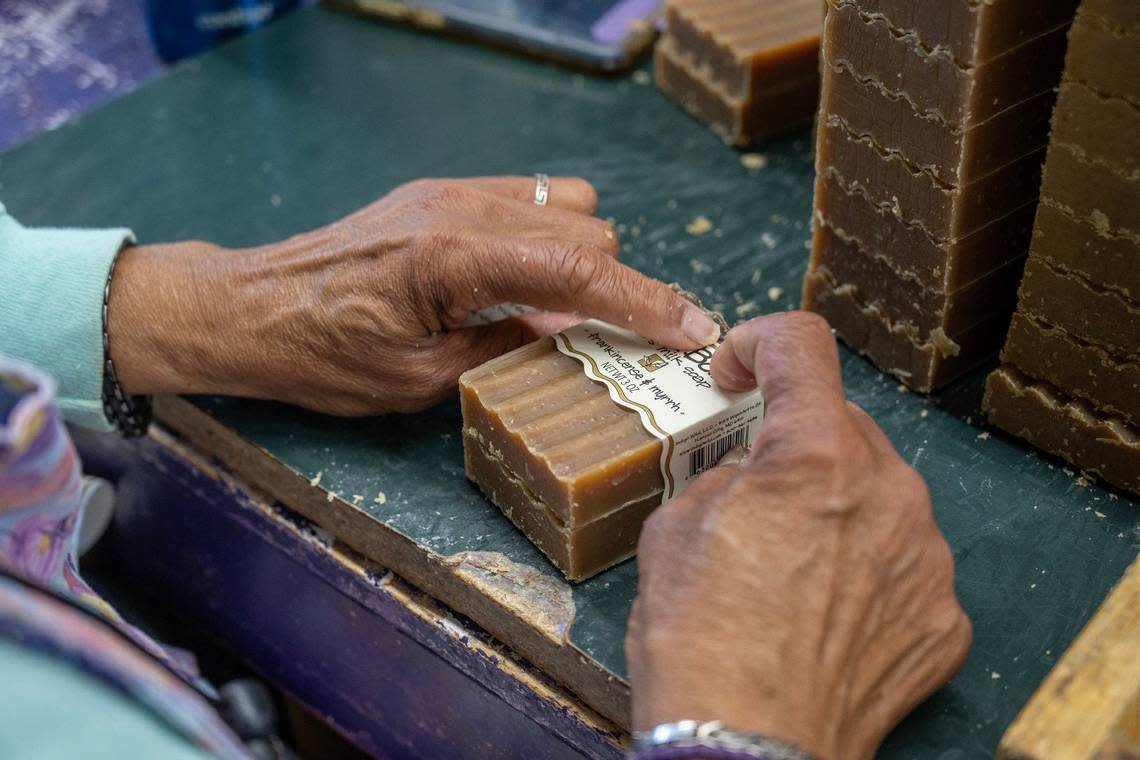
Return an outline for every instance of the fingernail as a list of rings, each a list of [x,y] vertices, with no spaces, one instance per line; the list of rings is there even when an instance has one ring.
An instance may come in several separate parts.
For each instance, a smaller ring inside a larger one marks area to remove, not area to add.
[[[722,387],[726,387],[731,390],[743,391],[757,386],[756,378],[750,374],[738,371],[735,367],[719,367],[717,371],[719,377],[714,376]]]
[[[720,329],[714,320],[697,307],[689,305],[684,312],[681,324],[682,331],[686,336],[700,345],[705,346],[715,343],[720,336]]]
[[[736,447],[726,452],[717,463],[717,466],[729,466],[736,465],[743,461],[748,452],[743,447]]]

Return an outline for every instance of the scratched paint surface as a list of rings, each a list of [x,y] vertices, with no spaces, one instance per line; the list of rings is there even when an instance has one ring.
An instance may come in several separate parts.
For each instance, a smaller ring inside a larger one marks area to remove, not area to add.
[[[131,224],[143,240],[200,237],[235,246],[267,241],[325,222],[416,176],[545,171],[588,176],[603,198],[601,212],[621,225],[624,260],[649,272],[687,285],[734,318],[794,307],[806,259],[812,168],[806,132],[766,147],[766,167],[755,170],[648,86],[633,79],[596,80],[503,54],[365,22],[316,8],[298,14],[174,71],[167,78],[0,157],[3,198],[17,218],[37,224]],[[960,596],[975,625],[975,646],[961,675],[918,710],[888,741],[884,758],[991,756],[1000,734],[1139,549],[1140,505],[1092,486],[1009,438],[984,435],[976,411],[980,374],[933,401],[898,391],[896,383],[844,350],[843,369],[848,395],[870,412],[929,482],[937,518],[957,556]],[[202,398],[201,406],[301,473],[438,555],[490,550],[553,574],[553,569],[463,478],[457,404],[446,404],[425,414],[381,420],[334,420],[273,404]],[[626,672],[620,645],[636,583],[636,564],[630,561],[575,588],[571,642],[619,675]],[[697,236],[686,228],[703,215],[711,228]]]

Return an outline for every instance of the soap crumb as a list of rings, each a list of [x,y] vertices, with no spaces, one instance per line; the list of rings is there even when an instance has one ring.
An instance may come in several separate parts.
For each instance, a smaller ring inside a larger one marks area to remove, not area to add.
[[[750,281],[753,286],[759,283],[761,279],[761,270],[754,270],[751,276]]]
[[[1029,589],[1035,589],[1037,584],[1035,583],[1031,584],[1030,585]]]
[[[377,497],[373,500],[375,504],[381,505],[385,504],[387,500],[385,493],[381,491],[378,493]]]
[[[920,417],[925,418],[928,416],[928,410],[924,409],[920,411]]]
[[[783,289],[777,286],[773,286],[768,289],[767,293],[769,300],[776,301],[781,298],[783,293]]]
[[[750,313],[757,311],[758,308],[754,301],[748,301],[736,307],[735,312],[737,315],[743,317]]]
[[[1111,493],[1108,493],[1108,499],[1112,501],[1116,501],[1120,498],[1115,494]]]
[[[898,393],[905,393],[908,391],[907,387],[903,384],[900,383],[897,387],[896,389]]]
[[[1099,511],[1094,511],[1094,515],[1099,518],[1104,519],[1106,516],[1106,514]]]
[[[1075,480],[1075,484],[1080,487],[1086,487],[1090,485],[1090,481],[1086,477],[1082,475]]]
[[[988,431],[983,431],[977,435],[977,440],[987,440],[991,437]]]
[[[996,671],[992,671],[991,674],[991,680],[998,680],[1002,677],[1000,673]]]
[[[1071,477],[1075,474],[1074,471],[1067,467],[1063,467],[1062,472],[1066,475]]]
[[[650,76],[645,70],[639,69],[633,72],[632,77],[633,82],[639,85],[648,85],[650,82]]]
[[[319,471],[314,477],[309,480],[310,485],[315,487],[319,485],[322,479],[323,471]]]
[[[281,196],[277,194],[270,195],[270,204],[275,207],[279,207],[282,202]]]
[[[329,491],[327,494],[326,498],[328,502],[332,502],[336,496],[337,495],[334,491]]]
[[[352,496],[352,501],[353,505],[359,505],[363,500],[365,496],[357,494]]]
[[[761,241],[765,246],[766,248],[771,249],[775,248],[777,240],[768,232],[763,232],[760,237]]]
[[[768,164],[768,158],[766,155],[757,153],[743,153],[740,158],[741,163],[747,170],[763,170]]]
[[[712,272],[712,268],[706,263],[697,259],[691,259],[689,263],[694,273],[701,274]]]
[[[695,236],[703,235],[709,232],[713,227],[711,221],[703,215],[699,215],[689,224],[685,227],[688,233]]]

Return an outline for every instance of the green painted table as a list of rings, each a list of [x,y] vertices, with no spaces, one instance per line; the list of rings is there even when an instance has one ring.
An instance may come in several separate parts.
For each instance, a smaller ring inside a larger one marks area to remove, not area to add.
[[[0,156],[0,195],[19,220],[40,225],[131,225],[143,241],[195,237],[235,246],[265,242],[330,221],[414,177],[543,172],[584,175],[598,186],[602,213],[620,225],[625,261],[667,280],[681,281],[732,319],[796,307],[807,255],[813,166],[808,132],[766,146],[767,167],[749,171],[733,152],[639,79],[604,80],[314,8],[181,67],[121,100]],[[338,421],[275,404],[205,398],[161,400],[160,414],[165,423],[243,477],[489,630],[619,724],[629,703],[621,641],[637,578],[633,561],[571,588],[463,477],[458,404],[450,403],[418,416]],[[882,757],[989,757],[1006,727],[1140,547],[1140,510],[1128,498],[1085,483],[1056,463],[978,425],[979,373],[933,400],[902,392],[896,382],[844,350],[843,369],[848,395],[872,415],[929,483],[937,517],[957,557],[959,594],[975,625],[975,646],[959,677],[917,710],[886,742]],[[699,214],[713,221],[713,231],[694,237],[685,228]]]

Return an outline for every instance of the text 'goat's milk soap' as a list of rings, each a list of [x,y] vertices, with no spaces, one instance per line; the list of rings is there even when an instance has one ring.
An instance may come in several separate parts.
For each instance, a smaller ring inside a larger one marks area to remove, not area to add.
[[[465,373],[460,379],[466,474],[570,580],[582,580],[633,555],[642,523],[654,508],[677,495],[732,447],[751,445],[761,422],[765,405],[760,391],[727,394],[714,386],[708,368],[715,346],[687,352],[662,347],[627,330],[592,320],[551,337],[532,343]]]

